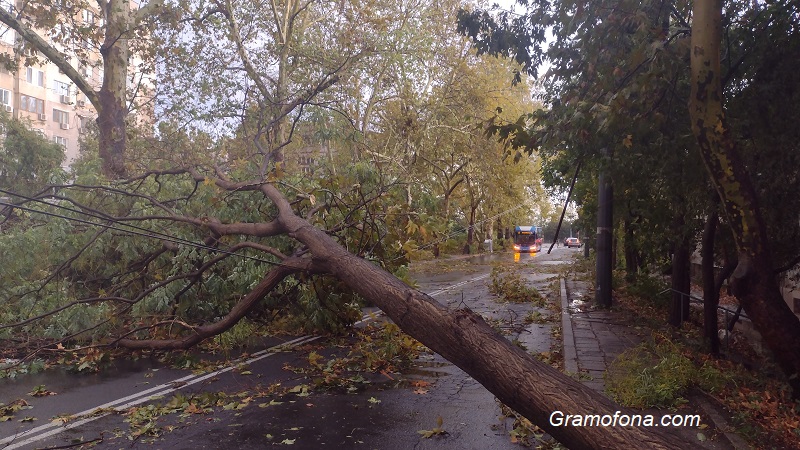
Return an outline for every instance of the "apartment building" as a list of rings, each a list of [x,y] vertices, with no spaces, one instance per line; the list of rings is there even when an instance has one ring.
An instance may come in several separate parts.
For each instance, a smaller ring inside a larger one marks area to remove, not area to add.
[[[80,136],[84,131],[88,121],[96,119],[96,113],[84,95],[78,93],[67,77],[51,64],[35,67],[21,67],[16,72],[0,71],[0,97],[1,107],[13,117],[30,123],[31,128],[64,147],[66,155],[65,166],[76,158],[78,154]]]
[[[18,70],[9,70],[0,64],[0,107],[13,117],[29,123],[31,128],[64,147],[66,155],[64,166],[68,166],[78,155],[80,139],[90,121],[94,121],[98,115],[86,97],[59,68],[42,56],[37,57],[41,64],[28,65],[25,60],[25,56],[21,56]],[[99,51],[91,46],[88,41],[83,41],[79,44],[85,53],[90,55],[87,64],[80,64],[74,53],[50,40],[51,44],[66,54],[73,67],[86,78],[96,90],[101,85],[103,75]],[[16,55],[15,51],[21,48],[22,42],[14,30],[0,23],[0,54]],[[91,10],[82,10],[75,18],[75,22],[81,24],[97,24],[96,12]],[[13,1],[1,0],[0,7],[13,12]],[[47,33],[37,33],[48,41]]]

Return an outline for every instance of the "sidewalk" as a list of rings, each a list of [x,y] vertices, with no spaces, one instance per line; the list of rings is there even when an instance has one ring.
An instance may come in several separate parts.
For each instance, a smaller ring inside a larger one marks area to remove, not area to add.
[[[592,377],[583,383],[599,392],[604,393],[605,387],[603,376],[607,368],[616,357],[627,349],[640,343],[643,339],[637,332],[626,325],[617,322],[614,313],[606,310],[588,310],[591,299],[586,299],[589,286],[586,282],[569,281],[561,280],[562,322],[564,345],[564,362],[566,371],[570,373],[584,373]],[[587,309],[581,309],[585,305]]]
[[[589,298],[590,286],[587,282],[567,280],[561,278],[561,294],[564,366],[568,374],[585,374],[577,378],[587,386],[606,396],[604,373],[617,356],[627,349],[635,346],[643,341],[643,333],[623,321],[615,312],[606,310],[593,310],[589,307],[593,302],[593,298]],[[741,437],[732,432],[732,428],[716,408],[708,402],[701,400],[698,405],[713,424],[718,433],[716,437],[703,442],[702,447],[698,441],[698,448],[743,450],[751,448]],[[676,430],[692,439],[696,430],[686,429]]]

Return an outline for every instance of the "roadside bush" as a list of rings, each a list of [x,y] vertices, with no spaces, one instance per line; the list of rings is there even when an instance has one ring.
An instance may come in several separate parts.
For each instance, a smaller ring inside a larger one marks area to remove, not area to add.
[[[616,401],[626,406],[638,408],[659,407],[674,407],[686,401],[683,397],[692,386],[711,392],[719,391],[727,382],[719,370],[706,364],[698,368],[693,361],[686,356],[683,348],[661,335],[654,335],[653,339],[627,350],[618,356],[607,370],[605,377],[606,389]]]
[[[670,297],[666,296],[661,297],[657,295],[670,287],[663,278],[650,275],[639,275],[634,282],[626,285],[625,290],[630,294],[634,296],[658,302],[663,302],[665,301]]]

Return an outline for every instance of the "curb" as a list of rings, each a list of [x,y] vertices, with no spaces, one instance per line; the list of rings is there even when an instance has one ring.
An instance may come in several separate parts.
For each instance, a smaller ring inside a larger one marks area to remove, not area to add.
[[[563,355],[565,372],[570,373],[578,373],[577,356],[571,318],[569,312],[569,302],[567,297],[566,284],[565,279],[561,277],[560,284],[561,310],[563,345]]]
[[[724,439],[728,441],[735,450],[748,450],[752,448],[741,436],[732,431],[732,428],[728,422],[711,402],[705,398],[697,397],[697,401],[702,410],[707,414],[716,428],[716,429],[720,431]]]

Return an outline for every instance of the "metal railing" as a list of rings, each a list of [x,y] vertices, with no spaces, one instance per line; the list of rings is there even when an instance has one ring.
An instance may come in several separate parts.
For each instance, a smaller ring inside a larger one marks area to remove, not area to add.
[[[730,332],[732,329],[735,322],[732,323],[730,318],[733,317],[735,321],[739,318],[744,318],[749,320],[749,317],[739,308],[735,311],[726,307],[721,305],[717,305],[717,310],[723,311],[725,315],[725,345],[728,346],[729,342]],[[704,305],[704,299],[672,288],[668,288],[655,295],[660,296],[666,293],[676,293],[681,295],[680,311],[681,315],[681,320],[684,316],[684,298],[688,298],[690,303]]]

